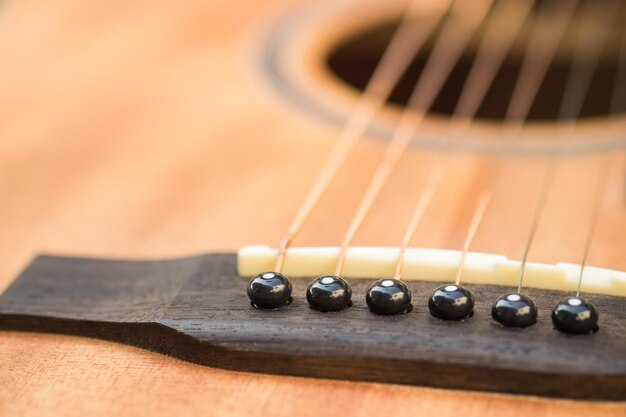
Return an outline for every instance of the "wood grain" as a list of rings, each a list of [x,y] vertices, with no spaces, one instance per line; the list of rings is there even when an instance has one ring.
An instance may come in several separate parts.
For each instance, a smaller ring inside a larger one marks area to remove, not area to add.
[[[255,70],[241,64],[251,28],[270,5],[264,1],[188,2],[144,1],[120,2],[59,0],[32,2],[3,1],[0,10],[0,202],[0,286],[3,290],[34,255],[43,251],[106,257],[167,257],[219,250],[232,250],[245,244],[278,242],[337,133],[337,127],[316,122],[270,94],[247,75]],[[121,345],[73,337],[0,332],[0,415],[151,415],[161,412],[183,415],[252,415],[262,410],[273,415],[319,415],[320,398],[326,415],[420,414],[484,416],[533,415],[624,415],[625,404],[595,404],[452,391],[253,375],[200,367]],[[493,202],[472,249],[520,257],[544,163],[543,158],[499,158],[502,174],[497,176]],[[537,260],[579,262],[597,158],[581,157],[561,162],[556,187],[560,192],[551,199],[530,257]],[[475,155],[457,155],[449,159],[451,170],[413,244],[419,246],[460,248],[483,159]],[[309,223],[298,244],[337,244],[384,143],[367,140],[357,150]],[[433,155],[415,149],[402,163],[354,243],[396,245],[410,214],[411,198],[420,188]],[[589,264],[626,270],[623,233],[626,228],[623,155],[613,158],[611,178]],[[297,7],[297,0],[280,0],[270,7]]]
[[[623,297],[594,296],[593,301],[602,314],[602,331],[590,336],[570,336],[553,330],[550,319],[551,306],[567,294],[559,291],[529,291],[541,311],[537,325],[521,330],[505,329],[492,323],[490,312],[492,301],[502,294],[503,289],[496,286],[471,285],[477,301],[473,318],[460,322],[446,322],[431,317],[426,309],[424,298],[436,284],[428,282],[411,282],[414,310],[406,315],[382,317],[370,314],[364,301],[370,280],[351,280],[354,306],[341,312],[324,314],[308,308],[303,296],[308,280],[294,281],[294,302],[286,308],[270,311],[252,308],[244,289],[246,280],[236,276],[236,254],[210,254],[191,258],[162,261],[117,261],[41,256],[32,263],[0,298],[0,329],[56,333],[93,337],[128,344],[204,365],[233,370],[335,379],[395,383],[596,400],[626,400],[626,337],[623,330],[626,301]]]

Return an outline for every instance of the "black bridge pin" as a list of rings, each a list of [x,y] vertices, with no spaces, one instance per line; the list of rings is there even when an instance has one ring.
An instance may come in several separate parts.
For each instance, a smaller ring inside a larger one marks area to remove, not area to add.
[[[306,298],[311,308],[323,312],[340,311],[352,305],[352,291],[350,286],[345,280],[338,276],[330,275],[326,275],[317,278],[309,285],[306,291]]]
[[[412,292],[405,283],[399,279],[386,278],[376,281],[369,287],[366,293],[366,302],[371,312],[381,315],[389,315],[402,313],[411,311],[412,307],[411,302]]]
[[[292,302],[292,285],[287,277],[277,272],[269,272],[259,273],[250,279],[247,289],[247,294],[253,306],[262,309],[276,309],[287,305]]]
[[[428,307],[432,316],[445,320],[460,320],[473,316],[474,297],[471,291],[463,286],[456,284],[446,284],[438,287],[433,291],[428,301]]]
[[[527,327],[536,323],[538,313],[538,309],[534,301],[530,297],[517,292],[502,295],[495,301],[492,307],[491,313],[494,320],[504,326],[509,327]]]
[[[599,315],[594,305],[589,301],[584,298],[576,296],[577,297],[567,297],[561,300],[554,308],[552,312],[552,321],[556,329],[562,332],[573,334],[588,334],[598,331],[598,321]]]

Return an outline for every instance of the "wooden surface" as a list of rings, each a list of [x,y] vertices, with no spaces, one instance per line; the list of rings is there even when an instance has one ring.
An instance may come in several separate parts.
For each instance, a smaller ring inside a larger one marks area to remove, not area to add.
[[[108,257],[168,257],[220,250],[232,250],[244,244],[277,244],[335,137],[338,128],[305,116],[258,85],[245,61],[252,26],[269,5],[254,1],[173,3],[164,1],[94,2],[47,1],[21,2],[9,0],[0,5],[0,222],[0,286],[3,290],[36,253],[47,252]],[[318,415],[321,398],[327,415],[363,414],[457,416],[462,408],[465,416],[552,415],[624,415],[625,404],[595,404],[441,390],[254,375],[194,366],[167,357],[116,344],[74,337],[0,332],[0,415],[111,415],[152,415],[159,411],[188,415],[252,415],[261,410],[283,416]],[[580,157],[561,161],[556,186],[559,192],[551,198],[530,257],[535,260],[580,262],[598,157]],[[493,201],[472,249],[520,257],[545,161],[539,158],[502,158]],[[470,154],[449,158],[451,168],[445,180],[445,193],[437,195],[413,244],[417,246],[459,248],[481,180],[482,160]],[[298,244],[337,244],[384,143],[366,140],[355,153],[304,231]],[[398,245],[413,203],[406,201],[420,190],[431,156],[415,151],[404,160],[354,243]],[[590,264],[625,270],[624,159],[619,155],[612,157],[611,179],[590,258]],[[297,1],[283,0],[272,4],[291,8]]]
[[[203,365],[240,371],[346,380],[380,382],[595,400],[626,400],[626,336],[622,328],[626,318],[626,298],[595,295],[592,300],[602,314],[601,330],[594,335],[574,336],[560,333],[553,329],[550,316],[553,305],[568,294],[557,291],[530,290],[540,312],[537,324],[527,329],[506,329],[492,322],[490,311],[493,302],[504,290],[497,286],[470,285],[476,300],[473,318],[449,323],[432,317],[426,307],[426,297],[437,284],[430,282],[411,282],[413,310],[408,314],[396,316],[377,316],[369,312],[364,299],[371,280],[351,280],[354,305],[337,313],[320,313],[308,307],[303,295],[309,280],[295,280],[293,284],[294,301],[286,308],[271,311],[252,308],[244,289],[247,280],[236,276],[236,254],[210,254],[190,258],[162,261],[116,261],[42,256],[36,259],[0,298],[0,329],[56,333],[98,338],[128,344]]]

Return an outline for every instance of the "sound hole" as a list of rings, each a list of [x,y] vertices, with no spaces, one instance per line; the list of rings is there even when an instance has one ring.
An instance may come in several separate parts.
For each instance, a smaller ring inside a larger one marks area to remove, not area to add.
[[[330,70],[344,82],[359,90],[363,90],[399,21],[388,21],[352,34],[349,38],[340,40],[327,56],[327,64]],[[512,93],[522,61],[523,54],[519,51],[512,50],[504,61],[477,114],[477,118],[494,121],[503,120]],[[572,63],[569,55],[563,54],[552,62],[529,114],[529,120],[549,121],[557,118],[568,72]],[[590,88],[580,115],[581,118],[608,116],[614,79],[618,66],[616,60],[604,57],[596,68]],[[459,61],[429,111],[441,115],[452,115],[475,56],[475,49],[470,45]],[[401,106],[405,105],[419,76],[425,65],[431,51],[432,41],[417,55],[390,97],[389,102]],[[435,31],[431,40],[439,35]],[[620,114],[626,109],[619,109]]]

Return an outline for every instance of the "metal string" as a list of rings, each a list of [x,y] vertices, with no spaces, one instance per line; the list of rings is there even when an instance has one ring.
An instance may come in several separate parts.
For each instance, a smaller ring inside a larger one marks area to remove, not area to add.
[[[511,99],[508,105],[503,124],[503,136],[515,143],[520,134],[531,107],[537,95],[539,88],[556,53],[558,47],[573,16],[579,0],[568,0],[562,2],[546,1],[542,4],[535,21],[531,29],[530,38],[522,60],[521,68],[512,93]],[[541,190],[536,211],[542,211],[550,189]],[[532,242],[540,218],[534,218],[530,230],[530,235],[527,242]],[[524,253],[520,276],[523,276],[530,244],[527,243]],[[552,13],[556,13],[559,18],[551,20],[550,25],[540,22],[541,18],[548,19]],[[554,169],[548,166],[548,171]],[[552,177],[549,171],[547,177]],[[464,268],[461,263],[460,268]]]
[[[490,190],[487,189],[483,191],[479,200],[472,218],[470,226],[467,233],[463,248],[455,282],[456,286],[460,284],[465,265],[465,260],[469,249],[481,222],[488,207],[488,205],[492,195]]]
[[[536,97],[542,81],[557,50],[559,44],[573,16],[578,0],[570,0],[560,3],[545,1],[538,12],[539,18],[546,18],[553,13],[553,7],[557,7],[557,13],[559,17],[548,26],[536,19],[532,26],[529,41],[523,57],[520,71],[504,118],[503,129],[504,136],[516,140],[522,128],[532,104]],[[471,226],[466,236],[466,240],[457,272],[457,284],[459,283],[464,269],[466,256],[476,231]],[[480,199],[474,215],[474,219],[485,214],[480,209]],[[453,125],[457,125],[456,130],[462,130],[467,121],[461,120]],[[476,220],[477,228],[481,220]],[[493,174],[490,181],[494,180]],[[487,199],[487,204],[491,199]],[[536,227],[531,227],[532,231]]]
[[[565,121],[565,125],[561,128],[558,140],[567,140],[575,126],[577,117],[582,109],[594,72],[599,60],[602,48],[597,47],[585,48],[585,40],[589,38],[587,31],[593,30],[587,25],[582,24],[576,40],[573,59],[566,83],[557,120]],[[548,166],[542,180],[539,201],[534,212],[529,236],[527,240],[521,265],[518,286],[518,293],[521,290],[529,252],[553,186],[556,175],[558,158],[553,154],[548,162]],[[615,11],[616,2],[610,2],[602,12],[604,17],[616,15]],[[610,25],[603,25],[599,38],[605,41],[608,36]],[[594,14],[596,3],[590,2],[585,5],[585,13]],[[605,20],[610,22],[611,18]]]
[[[489,21],[475,58],[461,93],[451,117],[450,126],[450,134],[444,138],[444,149],[452,146],[450,139],[460,140],[462,135],[469,130],[474,117],[497,72],[508,52],[512,43],[532,8],[533,1],[510,0],[498,2],[495,6],[492,17]],[[442,152],[437,153],[439,159],[430,172],[426,185],[421,193],[413,212],[408,226],[403,237],[396,263],[394,278],[400,279],[404,262],[406,251],[432,199],[435,189],[439,184],[445,171],[443,164],[440,160]]]
[[[586,236],[584,250],[581,263],[576,293],[576,297],[579,297],[586,264],[600,212],[608,181],[609,165],[606,160],[606,156],[603,156],[600,161],[600,172],[593,199],[593,207],[591,212],[589,226]],[[617,70],[615,76],[614,85],[609,112],[609,116],[618,112],[621,107],[621,102],[626,95],[626,30],[622,29],[622,37]],[[622,127],[620,123],[615,128]]]
[[[437,164],[430,172],[426,185],[421,193],[415,208],[413,212],[407,229],[404,235],[400,248],[395,268],[394,279],[400,279],[401,277],[406,251],[414,234],[430,203],[434,195],[435,190],[441,181],[444,173],[444,169],[442,164]]]
[[[535,19],[530,37],[523,59],[518,77],[506,112],[504,125],[505,137],[516,140],[519,135],[551,62],[556,54],[558,47],[573,16],[579,0],[565,0],[557,1],[543,1],[538,15],[539,19]],[[550,24],[542,23],[541,18],[550,20]],[[557,14],[557,19],[549,19],[553,13]]]
[[[415,131],[424,118],[426,110],[430,107],[455,65],[472,35],[484,19],[488,12],[493,0],[482,0],[471,2],[459,1],[454,6],[449,17],[445,21],[424,69],[418,80],[399,123],[381,161],[374,174],[341,243],[335,270],[335,275],[340,276],[344,267],[347,250],[356,233],[403,153],[411,141]]]
[[[433,18],[425,20],[415,25],[414,18],[422,5],[420,0],[412,0],[400,23],[364,91],[360,96],[358,101],[339,137],[338,141],[326,160],[314,183],[288,229],[280,244],[274,268],[275,272],[281,272],[283,268],[287,250],[304,225],[313,210],[345,161],[359,140],[363,135],[373,117],[384,104],[397,82],[408,66],[419,49],[447,11],[447,7],[443,7],[435,12]]]

